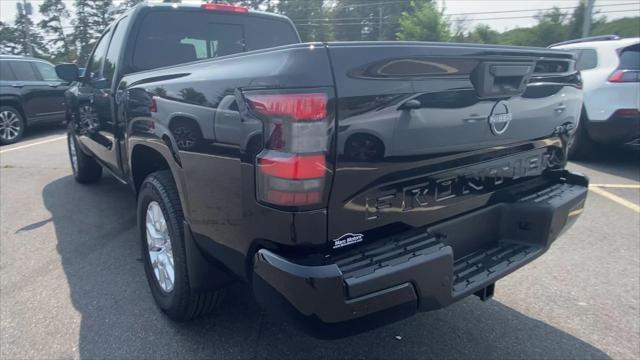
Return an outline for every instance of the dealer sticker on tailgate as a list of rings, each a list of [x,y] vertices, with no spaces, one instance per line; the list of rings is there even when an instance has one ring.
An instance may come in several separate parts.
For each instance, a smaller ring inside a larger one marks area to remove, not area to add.
[[[332,241],[334,242],[333,249],[335,249],[350,245],[357,243],[362,242],[364,237],[363,234],[361,234],[347,233]]]

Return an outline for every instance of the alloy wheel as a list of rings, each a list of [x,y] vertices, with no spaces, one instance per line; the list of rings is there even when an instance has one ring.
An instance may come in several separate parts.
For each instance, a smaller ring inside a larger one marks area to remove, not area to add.
[[[20,133],[22,125],[18,115],[11,111],[7,110],[0,112],[0,136],[3,140],[8,141],[14,140]]]
[[[152,200],[147,207],[145,226],[146,232],[147,248],[151,265],[157,282],[161,289],[166,293],[170,292],[174,289],[175,275],[174,259],[173,255],[171,241],[168,230],[167,223],[161,208],[158,202]]]

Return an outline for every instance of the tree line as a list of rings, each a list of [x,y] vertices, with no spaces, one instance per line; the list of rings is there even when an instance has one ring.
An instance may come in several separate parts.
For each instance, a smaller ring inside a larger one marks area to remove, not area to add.
[[[526,28],[518,28],[503,32],[497,32],[484,23],[471,28],[469,19],[448,17],[435,0],[240,0],[240,4],[256,9],[279,13],[287,16],[294,22],[303,41],[371,41],[375,40],[440,41],[537,46],[546,46],[552,43],[581,37],[585,8],[584,0],[577,7],[568,10],[556,7],[535,14],[536,25]],[[26,14],[18,14],[13,25],[0,22],[0,54],[30,54],[56,62],[70,62],[85,63],[96,40],[104,29],[120,14],[144,0],[126,0],[115,6],[113,0],[74,0],[73,14],[63,0],[45,0],[38,9],[44,19],[35,24]],[[591,35],[608,34],[617,34],[624,37],[640,36],[640,18],[636,16],[609,21],[603,16],[596,13],[592,22]],[[168,0],[164,2],[181,2]]]

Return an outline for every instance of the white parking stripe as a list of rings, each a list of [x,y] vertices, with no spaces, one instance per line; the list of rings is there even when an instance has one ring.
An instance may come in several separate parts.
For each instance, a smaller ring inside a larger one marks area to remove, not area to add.
[[[62,136],[58,137],[41,141],[24,145],[21,146],[17,146],[12,148],[0,150],[0,154],[3,154],[11,151],[18,150],[31,147],[34,146],[48,143],[64,139],[66,139],[66,136]]]

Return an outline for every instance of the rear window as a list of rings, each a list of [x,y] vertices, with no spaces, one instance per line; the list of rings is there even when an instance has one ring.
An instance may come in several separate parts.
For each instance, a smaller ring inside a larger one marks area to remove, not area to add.
[[[10,65],[17,80],[22,81],[35,81],[39,80],[39,77],[32,66],[30,61],[9,61]]]
[[[640,70],[640,43],[623,49],[620,53],[620,63],[618,68],[622,70]]]
[[[0,61],[0,81],[8,81],[15,80],[15,78],[11,69],[9,65],[8,61]]]
[[[587,70],[595,68],[598,64],[597,53],[594,49],[571,49],[570,51],[574,52],[577,56],[576,65],[576,69],[581,71],[583,70]]]
[[[143,70],[189,62],[201,59],[212,58],[243,52],[291,44],[299,42],[295,30],[288,22],[252,16],[195,11],[155,11],[147,14],[142,21],[140,29],[136,39],[133,60],[134,67]]]

